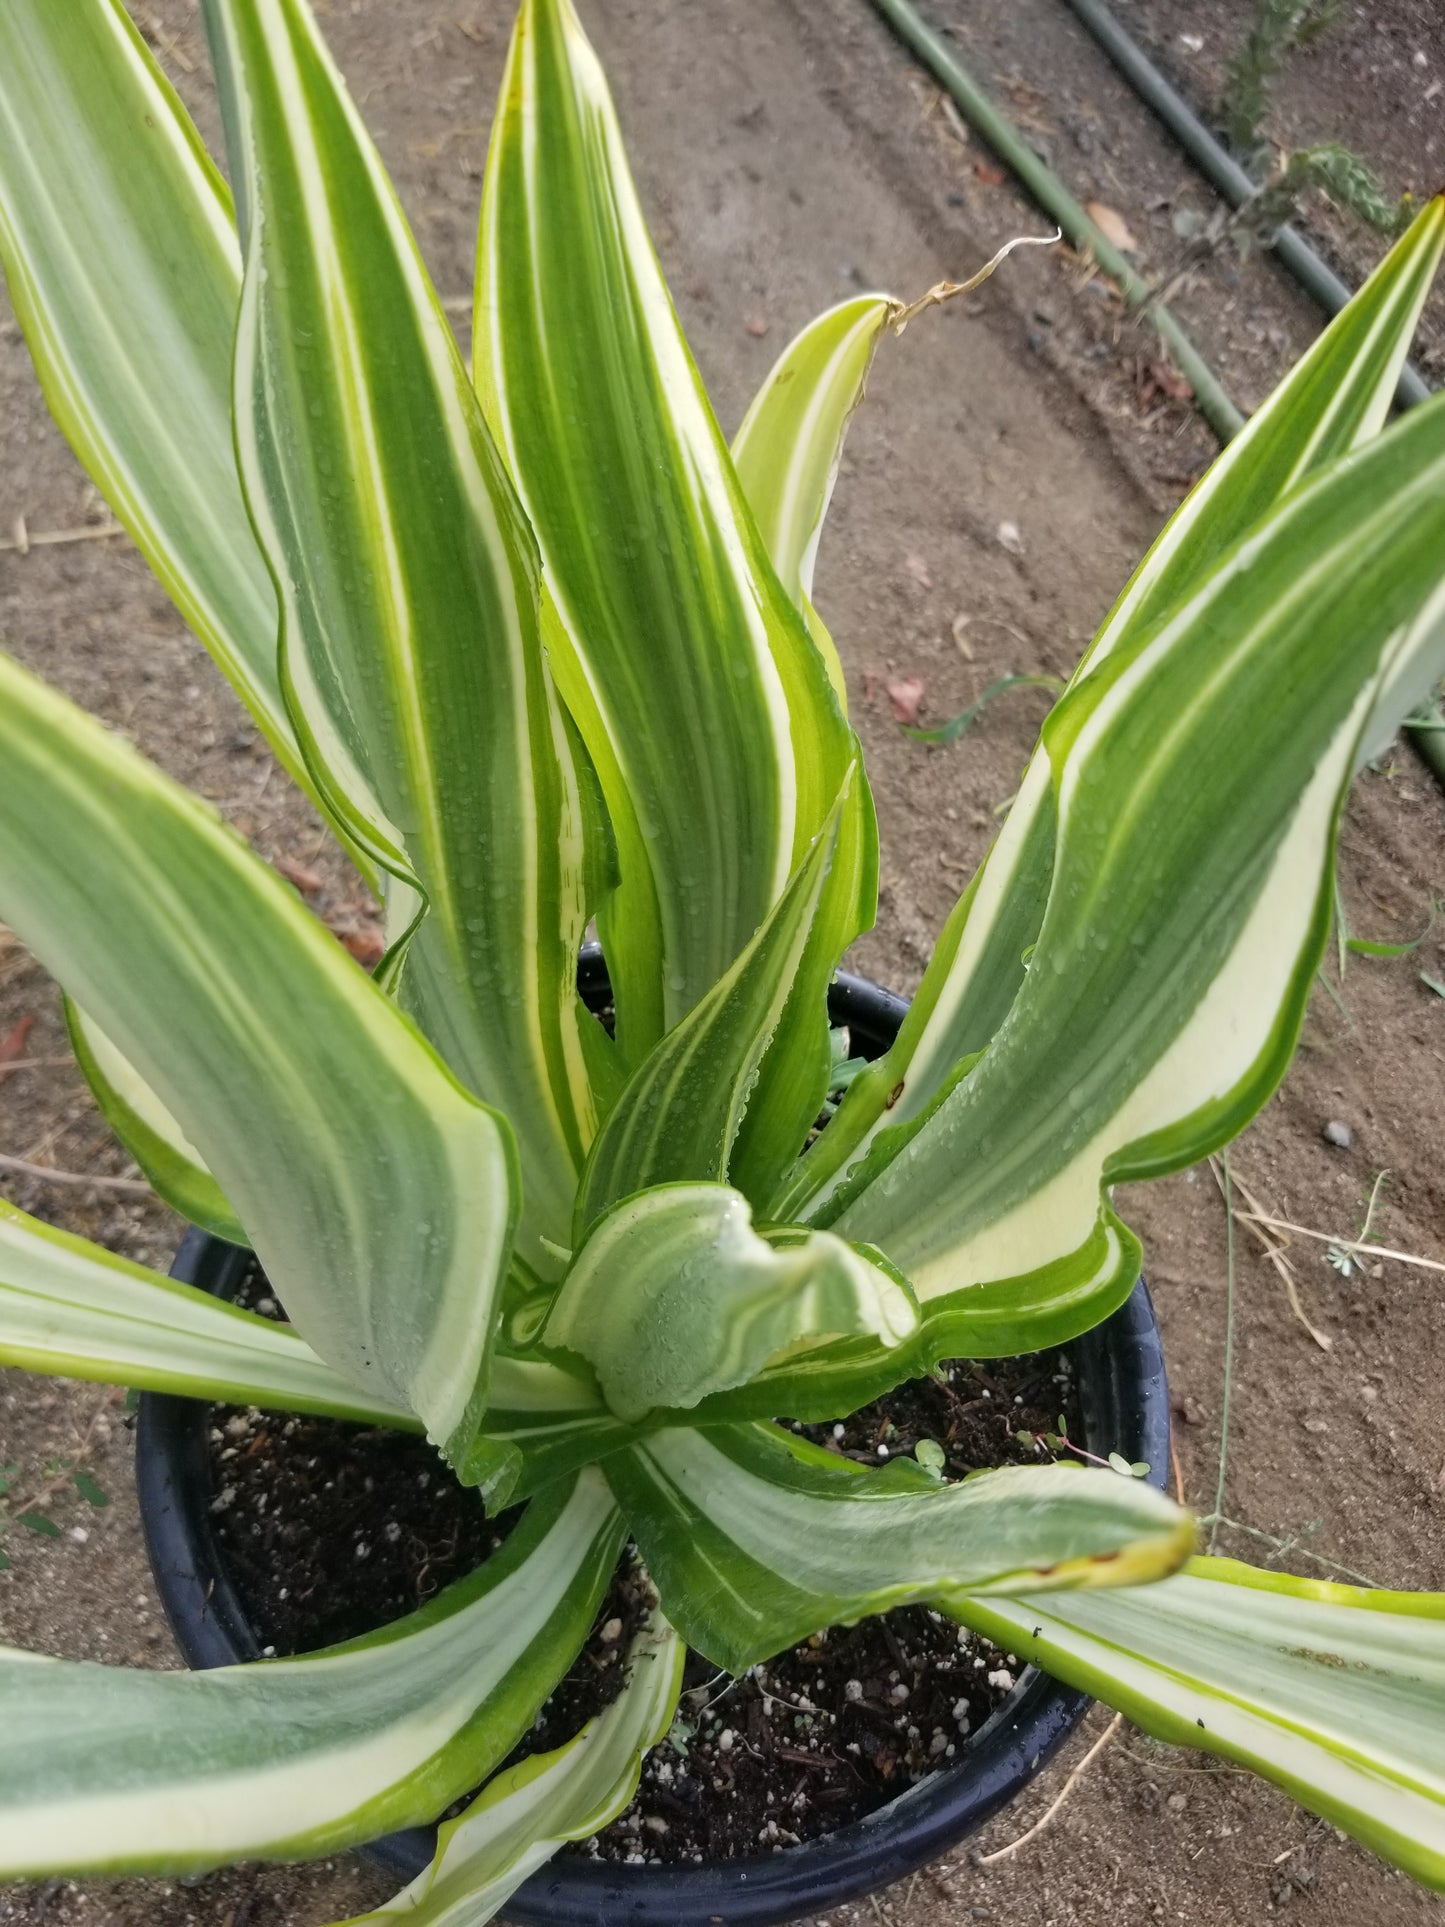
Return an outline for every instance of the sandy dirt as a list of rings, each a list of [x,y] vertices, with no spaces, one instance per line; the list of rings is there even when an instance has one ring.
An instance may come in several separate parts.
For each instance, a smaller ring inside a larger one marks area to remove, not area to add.
[[[924,678],[924,721],[946,719],[1005,671],[1066,672],[1157,525],[1209,456],[1208,433],[1148,376],[1154,349],[1077,262],[1061,251],[1018,258],[987,288],[886,346],[852,440],[819,568],[819,600],[841,649],[883,821],[885,880],[881,924],[854,961],[900,990],[916,984],[934,934],[1011,796],[1046,699],[1031,691],[1001,700],[959,745],[932,751],[901,736],[880,689],[890,674]],[[592,0],[583,9],[610,70],[661,256],[724,426],[733,427],[776,352],[812,313],[862,286],[914,294],[1042,223],[953,122],[862,0]],[[1241,1230],[1223,1549],[1318,1573],[1328,1560],[1386,1584],[1439,1587],[1445,1579],[1445,1460],[1437,1393],[1445,1358],[1445,1291],[1437,1274],[1396,1264],[1345,1279],[1308,1240],[1290,1253],[1319,1346],[1292,1314],[1280,1279]],[[1108,1717],[1101,1711],[1019,1804],[937,1869],[827,1919],[915,1926],[1080,1927],[1174,1919],[1225,1927],[1281,1910],[1316,1927],[1400,1927],[1438,1917],[1438,1903],[1246,1775],[1117,1732],[1047,1833],[992,1868],[970,1859],[1009,1843],[1048,1806]],[[219,805],[268,855],[319,871],[318,909],[341,928],[365,922],[359,891],[128,543],[112,539],[0,554],[0,641]],[[1336,1235],[1356,1234],[1378,1172],[1389,1171],[1371,1227],[1384,1245],[1445,1256],[1438,1089],[1445,1058],[1445,1005],[1418,973],[1445,978],[1445,936],[1436,930],[1413,956],[1386,964],[1353,957],[1334,998],[1318,993],[1289,1082],[1234,1152],[1234,1170],[1274,1214]],[[0,1455],[61,1529],[57,1539],[12,1534],[0,1583],[0,1640],[73,1657],[174,1665],[140,1548],[122,1395],[0,1373]],[[445,295],[464,329],[481,163],[508,22],[502,0],[333,0],[321,10]],[[1081,193],[1117,207],[1156,272],[1171,262],[1173,203],[1204,192],[1054,0],[936,0],[933,14]],[[1441,26],[1421,0],[1346,12],[1280,94],[1283,139],[1339,133],[1370,154],[1395,189],[1439,173]],[[1182,1490],[1202,1514],[1214,1506],[1225,1377],[1226,1238],[1221,1199],[1207,1168],[1126,1197],[1124,1212],[1142,1231],[1171,1363]],[[385,1886],[355,1860],[304,1869],[247,1869],[197,1882],[64,1883],[0,1893],[2,1927],[313,1927],[384,1899]],[[1416,935],[1445,887],[1445,810],[1421,767],[1401,748],[1359,780],[1343,836],[1342,883],[1352,925],[1373,938]],[[126,1171],[65,1052],[55,992],[29,958],[0,938],[0,1037],[32,1015],[22,1064],[0,1078],[0,1152],[92,1176]],[[93,524],[100,506],[45,413],[15,324],[0,309],[0,537]],[[1318,323],[1269,263],[1223,263],[1181,293],[1180,310],[1243,403],[1258,401]],[[6,1196],[151,1263],[166,1263],[178,1223],[133,1194],[0,1175]],[[1145,0],[1123,10],[1206,99],[1243,5],[1200,6],[1207,44],[1197,57],[1177,45],[1187,8]],[[138,14],[210,137],[216,117],[192,0],[148,0]],[[51,1469],[78,1454],[110,1503],[97,1508]],[[1343,224],[1321,220],[1345,267],[1363,267],[1371,248]],[[1330,1121],[1349,1126],[1348,1150],[1321,1136]]]

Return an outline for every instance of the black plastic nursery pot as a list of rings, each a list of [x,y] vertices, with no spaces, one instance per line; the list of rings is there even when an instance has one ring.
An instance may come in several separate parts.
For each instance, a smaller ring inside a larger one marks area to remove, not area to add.
[[[515,1927],[619,1927],[625,1922],[656,1927],[775,1927],[881,1888],[943,1854],[1017,1796],[1088,1711],[1089,1698],[1026,1666],[1009,1698],[960,1748],[956,1760],[912,1786],[877,1811],[818,1839],[760,1856],[699,1864],[626,1865],[561,1853],[520,1887],[504,1911]],[[262,1651],[212,1527],[208,1405],[179,1397],[148,1394],[141,1399],[137,1439],[137,1476],[144,1533],[161,1600],[183,1657],[197,1669],[258,1659]],[[1149,1462],[1151,1481],[1163,1487],[1169,1462],[1169,1403],[1160,1335],[1147,1289],[1141,1280],[1128,1302],[1100,1326],[1065,1347],[1075,1371],[1085,1442],[1091,1450]],[[853,1053],[873,1057],[888,1047],[904,1015],[904,1001],[864,979],[841,974],[829,994],[833,1022],[850,1028]],[[193,1230],[181,1244],[171,1275],[224,1297],[236,1293],[245,1274],[250,1254]],[[419,1827],[388,1835],[361,1850],[403,1885],[422,1871],[434,1853],[436,1829]],[[590,950],[582,959],[581,988],[589,1003],[599,1007],[609,996],[599,954]]]

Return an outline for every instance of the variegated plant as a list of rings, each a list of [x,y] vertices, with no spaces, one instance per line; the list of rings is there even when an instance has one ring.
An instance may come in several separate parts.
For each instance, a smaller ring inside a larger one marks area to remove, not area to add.
[[[704,395],[651,250],[601,72],[567,0],[523,0],[496,119],[481,217],[473,370],[466,370],[390,186],[303,0],[205,0],[235,201],[117,0],[0,3],[0,251],[48,401],[79,455],[288,768],[385,901],[391,947],[371,979],[217,816],[12,662],[0,662],[0,912],[66,989],[76,1050],[107,1119],[162,1196],[201,1227],[254,1248],[292,1323],[268,1324],[5,1208],[0,1216],[0,1361],[38,1370],[424,1429],[481,1504],[527,1503],[499,1554],[387,1633],[321,1654],[198,1675],[149,1674],[0,1653],[0,1877],[315,1855],[435,1816],[504,1760],[582,1643],[625,1540],[635,1540],[659,1594],[620,1700],[567,1748],[501,1775],[445,1830],[435,1865],[385,1914],[479,1923],[553,1849],[618,1812],[677,1699],[682,1640],[736,1671],[827,1624],[925,1599],[1170,1736],[1248,1763],[1428,1882],[1445,1885],[1445,1603],[1192,1562],[1189,1518],[1142,1482],[1058,1467],[1000,1470],[948,1487],[912,1461],[860,1472],[770,1421],[839,1416],[943,1358],[1050,1347],[1106,1317],[1134,1286],[1140,1248],[1109,1202],[1115,1183],[1178,1169],[1229,1139],[1283,1075],[1325,935],[1336,819],[1353,771],[1443,666],[1445,402],[1383,428],[1398,369],[1445,239],[1438,200],[1182,507],[1131,581],[1051,717],[1006,826],[948,922],[898,1041],[812,1136],[830,1082],[829,979],[875,911],[876,827],[835,651],[811,601],[814,556],[845,430],[894,303],[865,295],[825,314],[783,354],[729,450]],[[578,1000],[578,947],[595,917],[616,1004],[608,1030]]]

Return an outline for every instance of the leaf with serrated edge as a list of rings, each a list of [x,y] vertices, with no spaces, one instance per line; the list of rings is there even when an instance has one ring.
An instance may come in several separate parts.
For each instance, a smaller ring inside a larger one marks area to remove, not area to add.
[[[248,501],[282,591],[284,683],[308,762],[357,839],[425,900],[401,973],[399,995],[461,1079],[488,1102],[506,1107],[524,1168],[521,1254],[544,1277],[551,1246],[567,1244],[572,1194],[596,1121],[583,1027],[597,1028],[576,997],[576,960],[586,923],[581,781],[541,650],[536,548],[382,165],[302,0],[207,0],[219,78],[249,214],[236,364],[237,441]]]
[[[22,1369],[230,1403],[310,1412],[409,1429],[419,1424],[405,1408],[369,1399],[326,1365],[290,1327],[244,1310],[41,1223],[0,1200],[0,1363]]]
[[[625,1681],[618,1696],[565,1747],[529,1758],[497,1777],[471,1806],[440,1829],[437,1854],[426,1870],[390,1904],[342,1925],[352,1927],[399,1919],[418,1927],[479,1927],[493,1919],[524,1880],[542,1867],[565,1842],[595,1836],[625,1810],[638,1787],[643,1757],[669,1731],[680,1694],[685,1648],[655,1608],[629,1647],[623,1666]]]
[[[71,1662],[0,1647],[0,1880],[19,1880],[52,1872],[202,1871],[237,1859],[320,1857],[401,1827],[424,1823],[493,1769],[523,1734],[582,1644],[622,1547],[622,1527],[600,1475],[593,1471],[536,1501],[497,1553],[423,1609],[369,1636],[310,1655],[198,1672],[153,1672]]]
[[[577,1352],[591,1364],[609,1408],[624,1422],[636,1422],[656,1408],[689,1409],[709,1394],[747,1383],[772,1359],[792,1348],[846,1335],[868,1334],[889,1350],[905,1342],[918,1328],[918,1311],[909,1287],[877,1256],[854,1249],[829,1233],[755,1230],[747,1200],[724,1184],[666,1184],[628,1198],[601,1218],[572,1264],[545,1329],[544,1344]]]
[[[1174,515],[1133,576],[1076,672],[1075,682],[1124,641],[1141,635],[1197,589],[1227,550],[1302,482],[1378,433],[1386,421],[1400,370],[1445,243],[1444,195],[1432,201],[1370,279],[1225,450]],[[880,1133],[923,1114],[945,1089],[958,1064],[988,1044],[1025,980],[1025,958],[1038,935],[1050,887],[1056,828],[1053,786],[1046,754],[1035,753],[1003,830],[945,925],[895,1045],[849,1089],[843,1105],[778,1205],[793,1216],[834,1189]]]
[[[0,656],[0,913],[152,1087],[231,1201],[288,1316],[324,1360],[374,1397],[409,1406],[460,1466],[477,1427],[513,1218],[516,1160],[508,1124],[459,1085],[429,1046],[283,882],[207,809],[72,705]],[[96,944],[95,911],[106,906],[106,942]]]
[[[1043,1588],[1141,1583],[1174,1570],[1193,1549],[1193,1522],[1165,1496],[1138,1481],[1064,1466],[1007,1468],[943,1487],[912,1461],[898,1460],[881,1471],[860,1469],[772,1425],[662,1430],[610,1458],[604,1467],[669,1617],[689,1643],[715,1664],[737,1674],[825,1626],[950,1593],[1035,1592]]]
[[[951,1598],[944,1609],[1016,1654],[1124,1712],[1133,1723],[1162,1740],[1204,1750],[1249,1767],[1426,1885],[1445,1890],[1445,1595],[1372,1590],[1256,1570],[1229,1560],[1198,1558],[1173,1577],[1139,1590],[1006,1601]]]

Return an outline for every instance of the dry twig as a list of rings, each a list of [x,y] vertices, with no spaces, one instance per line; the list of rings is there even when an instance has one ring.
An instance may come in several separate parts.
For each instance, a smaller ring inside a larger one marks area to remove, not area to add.
[[[980,1866],[992,1865],[1011,1857],[1049,1826],[1070,1796],[1086,1771],[1117,1733],[1122,1724],[1123,1714],[1116,1713],[1103,1733],[1069,1775],[1058,1795],[1040,1819],[1008,1845],[989,1854],[980,1856],[976,1864]]]
[[[97,1174],[87,1174],[59,1170],[0,1153],[0,1171],[28,1177],[64,1187],[101,1189],[129,1195],[149,1195],[152,1187],[144,1180]]]

